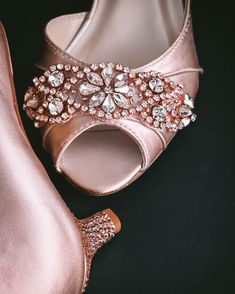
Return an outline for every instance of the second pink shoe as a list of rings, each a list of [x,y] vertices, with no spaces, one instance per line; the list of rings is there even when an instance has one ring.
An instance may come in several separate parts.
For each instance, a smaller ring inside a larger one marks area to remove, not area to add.
[[[120,229],[120,222],[116,215],[109,209],[83,220],[77,220],[67,207],[51,182],[45,170],[33,151],[26,136],[19,116],[12,74],[12,70],[7,40],[2,24],[0,22],[0,107],[1,111],[0,122],[0,232],[0,294],[80,294],[84,291],[88,281],[92,259],[97,250],[114,236]]]

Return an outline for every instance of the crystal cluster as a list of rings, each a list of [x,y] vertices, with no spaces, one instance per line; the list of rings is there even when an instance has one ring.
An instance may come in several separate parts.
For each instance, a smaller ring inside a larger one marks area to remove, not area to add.
[[[48,123],[64,123],[71,119],[75,113],[94,115],[99,119],[118,119],[122,118],[133,117],[152,128],[164,129],[175,132],[184,127],[197,118],[193,112],[194,104],[192,99],[188,94],[184,92],[182,83],[176,84],[168,78],[159,73],[153,72],[135,72],[121,65],[112,63],[101,63],[99,64],[94,64],[83,67],[67,64],[52,65],[43,75],[33,80],[34,86],[29,88],[25,95],[24,108],[27,112],[28,116],[35,122],[35,127],[40,127]]]
[[[82,236],[83,245],[85,250],[86,258],[86,278],[85,282],[83,286],[83,292],[85,291],[89,278],[90,274],[91,264],[92,259],[97,250],[103,246],[106,243],[112,239],[115,235],[115,226],[113,222],[109,216],[106,211],[102,211],[88,218],[81,220],[75,220],[80,229]]]

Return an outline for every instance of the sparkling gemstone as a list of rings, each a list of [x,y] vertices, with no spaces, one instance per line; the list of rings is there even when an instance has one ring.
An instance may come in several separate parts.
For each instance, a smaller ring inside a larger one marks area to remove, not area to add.
[[[189,116],[193,113],[192,112],[187,106],[181,106],[179,110],[179,112],[180,116],[184,118]]]
[[[192,110],[194,108],[194,104],[192,98],[187,94],[185,94],[184,97],[184,104],[191,108]]]
[[[81,109],[84,113],[85,112],[88,110],[88,107],[85,105],[82,105]]]
[[[113,96],[115,102],[119,107],[124,108],[125,108],[125,109],[129,107],[129,103],[128,101],[122,94],[118,93],[114,93]]]
[[[148,115],[144,110],[142,113],[141,111],[141,116],[142,118],[146,118]]]
[[[96,73],[92,72],[91,72],[87,74],[88,81],[93,84],[98,86],[102,86],[103,85],[103,81],[101,77]]]
[[[51,114],[53,115],[57,115],[61,113],[64,107],[63,102],[60,98],[53,98],[51,102],[49,103],[48,108]]]
[[[119,117],[120,119],[120,113],[119,112],[115,112],[114,114],[114,118],[118,119]]]
[[[112,113],[116,108],[115,104],[112,98],[112,94],[108,94],[105,99],[102,105],[102,109],[107,113]]]
[[[196,120],[197,116],[196,114],[192,114],[191,119],[192,123],[193,122]]]
[[[80,85],[79,90],[81,94],[86,96],[94,93],[100,91],[100,87],[93,85],[87,82],[84,82],[84,83]]]
[[[132,97],[136,95],[138,96],[137,92],[135,88],[131,86],[129,86],[129,89],[127,95],[128,97]]]
[[[155,119],[159,122],[164,122],[166,120],[166,116],[162,113],[159,113],[156,117]]]
[[[123,110],[121,113],[122,116],[125,117],[129,115],[127,114],[129,114],[127,110]]]
[[[92,70],[97,70],[98,69],[98,65],[96,64],[92,64],[91,67]]]
[[[52,87],[58,87],[63,84],[64,78],[64,74],[62,72],[58,71],[54,71],[54,72],[50,74],[48,78],[48,82],[50,83]]]
[[[105,119],[110,119],[108,120],[112,119],[112,114],[110,113],[106,113],[105,117],[107,118]]]
[[[126,84],[127,80],[128,80],[128,76],[127,73],[122,73],[118,74],[115,78],[115,87],[120,87]]]
[[[149,81],[149,85],[150,89],[154,91],[155,93],[159,93],[163,92],[164,88],[164,84],[163,81],[162,81],[159,79],[153,79]]]
[[[26,104],[25,102],[26,107],[34,109],[38,108],[39,104],[40,106],[40,101],[39,97],[30,93],[26,93],[25,98],[25,100]]]
[[[127,85],[122,85],[122,86],[115,88],[115,91],[119,93],[126,94],[129,92],[129,86]]]
[[[78,80],[77,79],[76,77],[72,77],[70,80],[70,81],[72,84],[76,84]]]
[[[173,132],[177,132],[178,128],[176,123],[172,123],[170,127],[170,130]]]
[[[156,128],[160,127],[159,126],[159,122],[155,120],[153,123],[153,126]]]
[[[182,123],[184,127],[188,126],[190,122],[190,119],[189,118],[185,118],[183,119],[182,119],[181,123]]]
[[[99,110],[97,114],[98,116],[99,117],[104,117],[105,113],[101,110],[100,111]]]
[[[94,108],[90,108],[89,111],[90,114],[93,115],[96,113],[96,109]]]
[[[84,67],[83,70],[84,73],[88,73],[92,70],[88,67]]]
[[[109,66],[107,66],[102,70],[101,74],[104,80],[106,86],[109,86],[114,76],[113,68]]]
[[[167,113],[166,109],[162,106],[156,106],[158,107],[154,107],[152,111],[153,116],[155,117],[156,116],[160,113],[164,114],[165,116]]]
[[[93,95],[90,100],[89,103],[89,104],[91,107],[96,106],[97,106],[101,105],[105,98],[105,93],[101,91],[101,92],[98,93]]]
[[[166,119],[167,112],[165,108],[162,106],[156,106],[158,107],[154,107],[152,111],[152,113],[153,117],[157,120],[156,121],[160,122],[164,122]]]
[[[149,116],[146,118],[146,122],[150,124],[151,122],[152,124],[153,118]]]

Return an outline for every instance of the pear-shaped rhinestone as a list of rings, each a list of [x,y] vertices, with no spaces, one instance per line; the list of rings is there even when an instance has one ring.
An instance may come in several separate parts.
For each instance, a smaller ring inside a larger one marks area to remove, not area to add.
[[[181,121],[184,127],[188,126],[190,122],[190,118],[183,118],[185,119],[181,119],[183,120]]]
[[[150,89],[154,91],[155,93],[159,93],[163,92],[164,88],[164,84],[163,81],[162,81],[159,79],[153,79],[149,81],[149,85]]]
[[[89,103],[90,106],[92,107],[101,105],[105,98],[105,93],[101,91],[98,93],[93,95],[90,100]]]
[[[119,107],[127,109],[129,106],[128,98],[127,100],[122,94],[118,93],[114,93],[113,96],[115,102]]]
[[[114,78],[118,81],[127,81],[128,77],[128,74],[126,73],[121,73],[119,74]]]
[[[111,66],[107,66],[102,70],[101,74],[104,80],[106,86],[109,86],[114,76],[113,68]]]
[[[112,113],[116,108],[115,103],[114,103],[112,94],[108,94],[105,99],[102,105],[102,109],[107,113]]]
[[[49,103],[48,108],[51,114],[53,115],[57,115],[61,113],[64,107],[63,102],[60,98],[53,98],[51,102]]]
[[[180,116],[184,118],[189,116],[193,113],[192,112],[187,106],[181,106],[179,110],[179,112]]]
[[[101,77],[96,73],[92,72],[91,72],[87,74],[87,78],[89,82],[93,84],[98,86],[102,86],[103,85],[103,81]]]
[[[55,71],[51,73],[48,78],[48,82],[50,83],[52,87],[58,87],[63,84],[64,78],[64,74],[62,72],[58,71]]]
[[[184,104],[191,108],[192,110],[194,107],[193,99],[187,94],[185,94],[184,97]]]
[[[127,85],[122,85],[122,86],[115,88],[115,91],[119,93],[126,94],[129,92],[129,86]]]
[[[115,87],[118,87],[116,88],[123,86],[127,83],[128,77],[127,73],[122,73],[118,74],[115,78]]]
[[[99,91],[100,91],[100,87],[93,85],[87,82],[85,82],[79,86],[79,90],[82,95],[87,96]]]

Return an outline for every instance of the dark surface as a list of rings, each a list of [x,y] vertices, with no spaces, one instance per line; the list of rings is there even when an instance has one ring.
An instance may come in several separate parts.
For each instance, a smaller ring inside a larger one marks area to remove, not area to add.
[[[123,227],[121,234],[98,253],[93,264],[92,275],[87,294],[102,293],[115,293],[204,294],[226,294],[235,293],[235,228],[234,149],[232,136],[234,132],[234,55],[234,13],[228,2],[208,1],[194,1],[193,10],[194,27],[196,42],[201,64],[206,72],[201,78],[200,88],[196,105],[198,116],[197,122],[179,133],[155,164],[136,182],[124,190],[112,196],[100,199],[86,196],[70,186],[64,178],[56,173],[48,154],[43,151],[38,131],[34,129],[24,112],[22,116],[30,141],[45,166],[53,182],[72,211],[81,218],[107,207],[113,208],[121,218]],[[22,104],[23,94],[32,77],[32,66],[40,54],[43,42],[43,28],[48,20],[58,15],[86,10],[91,5],[91,1],[79,1],[75,0],[57,1],[42,0],[38,2],[20,1],[21,9],[13,9],[15,1],[9,1],[0,6],[0,17],[4,22],[8,35],[15,75],[15,80],[20,108]]]

